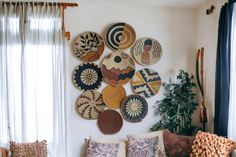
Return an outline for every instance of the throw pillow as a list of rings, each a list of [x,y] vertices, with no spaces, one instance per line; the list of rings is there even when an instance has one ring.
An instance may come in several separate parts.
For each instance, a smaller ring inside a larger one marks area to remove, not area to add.
[[[165,151],[163,142],[162,131],[157,131],[159,132],[146,133],[144,134],[128,135],[128,157],[165,157]]]
[[[11,157],[47,157],[47,141],[43,140],[45,141],[38,142],[38,141],[31,143],[18,143],[11,141],[10,144]]]
[[[185,136],[177,135],[168,131],[169,130],[163,130],[163,135],[165,148],[166,154],[169,157],[188,157],[190,155],[191,151],[191,147],[194,140],[194,137],[192,136]]]
[[[234,142],[226,138],[218,136],[214,134],[199,131],[196,135],[192,147],[192,151],[190,157],[199,157],[203,156],[212,157],[227,157],[233,149],[234,147]]]
[[[124,139],[114,138],[110,136],[107,135],[107,136],[100,138],[96,138],[92,136],[91,135],[88,141],[87,140],[88,144],[88,148],[86,153],[88,157],[89,151],[93,150],[91,149],[89,149],[90,144],[91,142],[95,142],[99,145],[103,144],[107,145],[111,144],[112,145],[118,145],[118,151],[116,155],[116,157],[125,157],[126,155],[126,146],[125,141]],[[111,146],[114,148],[116,147]]]
[[[6,148],[0,147],[0,157],[7,157],[8,156],[8,152]]]
[[[87,151],[87,157],[117,157],[118,153],[119,144],[117,143],[101,143],[93,141],[89,141],[89,145]]]

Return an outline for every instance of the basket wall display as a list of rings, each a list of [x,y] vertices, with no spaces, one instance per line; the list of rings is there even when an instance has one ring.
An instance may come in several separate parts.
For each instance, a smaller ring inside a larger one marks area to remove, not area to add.
[[[122,104],[121,107],[121,112],[123,116],[124,119],[128,121],[133,123],[140,122],[145,118],[148,112],[148,105],[146,100],[142,96],[134,94],[133,94],[131,95],[130,95],[124,99]]]
[[[162,55],[162,48],[159,42],[156,40],[152,38],[142,38],[137,40],[132,49],[132,53],[135,60],[140,64],[144,66],[147,66],[152,65],[158,62],[160,59]]]
[[[86,119],[97,119],[100,113],[102,113],[105,109],[105,103],[104,103],[102,98],[102,94],[100,93],[96,90],[88,90],[84,92],[78,97],[78,98],[76,102],[77,110],[78,112],[81,116],[82,117]]]
[[[123,125],[123,119],[122,117],[117,111],[113,110],[106,110],[100,114],[97,121],[98,126],[101,132],[105,134],[114,134],[118,132],[119,132]]]
[[[136,39],[136,34],[133,28],[133,27],[126,23],[121,22],[110,25],[107,29],[105,35],[105,40],[107,45],[110,49],[114,51],[125,50],[133,45]]]
[[[135,72],[135,64],[132,58],[127,54],[123,52],[117,51],[115,52],[113,52],[103,60],[101,67],[102,74],[105,82],[111,85],[117,86],[119,85],[123,85],[129,82],[132,78]]]
[[[98,89],[101,85],[102,80],[102,76],[101,69],[96,65],[92,63],[82,63],[82,64],[75,67],[73,74],[73,82],[75,87],[80,90],[91,90]]]
[[[73,49],[74,47],[74,55],[79,59],[84,62],[93,62],[99,59],[100,57],[103,53],[105,46],[103,39],[100,35],[94,32],[85,32],[81,34],[75,39]]]
[[[131,85],[134,92],[138,94],[147,98],[153,97],[153,96],[157,94],[161,86],[161,79],[159,75],[156,71],[153,70],[148,68],[144,68],[136,72],[131,82]]]
[[[104,103],[105,101],[106,106],[110,108],[111,109],[120,109],[121,104],[123,100],[126,96],[126,92],[124,88],[125,87],[119,86],[117,86],[107,85],[103,90],[102,94],[103,98]]]

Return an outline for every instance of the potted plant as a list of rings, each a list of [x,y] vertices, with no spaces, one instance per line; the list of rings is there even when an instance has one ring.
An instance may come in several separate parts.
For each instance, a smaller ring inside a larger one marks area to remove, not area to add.
[[[161,120],[154,124],[150,129],[151,131],[155,131],[165,129],[167,129],[177,134],[186,135],[191,135],[195,132],[195,127],[191,125],[192,119],[192,114],[197,107],[198,104],[196,100],[196,94],[194,93],[194,89],[196,85],[193,80],[194,80],[194,76],[190,75],[186,72],[182,70],[180,70],[178,76],[177,74],[177,78],[176,83],[172,83],[171,80],[167,83],[162,84],[165,90],[164,93],[164,97],[162,100],[158,100],[155,104],[154,109],[154,113],[155,115],[159,115],[161,116]]]

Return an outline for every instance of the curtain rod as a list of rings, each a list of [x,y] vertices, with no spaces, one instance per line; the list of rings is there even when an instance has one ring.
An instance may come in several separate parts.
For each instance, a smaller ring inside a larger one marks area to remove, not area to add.
[[[24,4],[39,5],[44,5],[46,3],[50,5],[56,5],[66,7],[76,7],[79,5],[76,3],[69,3],[55,2],[1,2],[1,3],[5,4],[4,3],[8,5],[11,5]]]
[[[214,9],[215,11],[215,6],[213,4],[210,6],[211,7],[206,10],[206,15],[211,15],[209,14],[213,13]]]

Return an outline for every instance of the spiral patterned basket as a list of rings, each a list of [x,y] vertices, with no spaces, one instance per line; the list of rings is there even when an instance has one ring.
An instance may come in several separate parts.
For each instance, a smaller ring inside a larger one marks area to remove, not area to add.
[[[111,50],[115,51],[120,50],[124,50],[130,48],[134,43],[136,39],[136,34],[133,28],[133,27],[126,23],[120,22],[121,23],[116,23],[109,26],[106,31],[105,36],[105,40],[107,45]]]
[[[82,93],[77,100],[76,104],[77,106],[77,110],[78,112],[83,118],[88,119],[97,119],[100,113],[104,111],[105,107],[105,103],[104,103],[102,98],[102,94],[95,90],[89,90]]]

